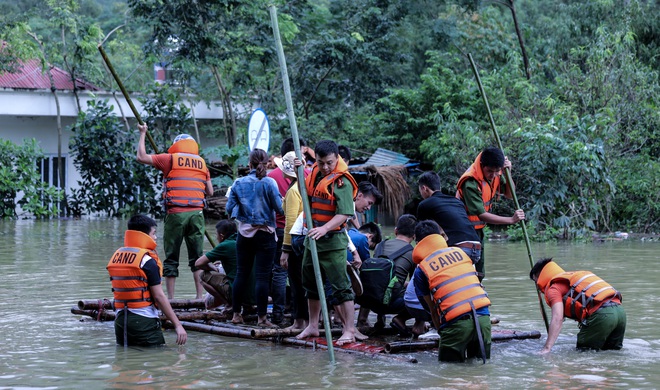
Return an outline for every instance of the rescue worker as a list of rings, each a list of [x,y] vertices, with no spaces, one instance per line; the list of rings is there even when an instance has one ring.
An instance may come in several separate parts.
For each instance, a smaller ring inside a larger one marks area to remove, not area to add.
[[[492,224],[514,224],[526,218],[522,209],[516,210],[511,217],[499,216],[490,212],[493,203],[500,190],[502,169],[511,169],[511,163],[504,155],[500,149],[495,147],[490,147],[483,150],[476,158],[474,162],[458,180],[456,197],[464,203],[468,216],[481,240],[481,259],[475,264],[480,280],[485,277],[484,238],[483,229],[487,223]],[[512,195],[511,186],[505,185],[504,196],[511,199]]]
[[[446,234],[448,245],[460,247],[468,254],[476,265],[481,259],[481,240],[468,217],[463,203],[455,197],[443,194],[441,190],[441,182],[438,174],[432,171],[428,171],[419,176],[418,183],[418,189],[420,194],[423,199],[419,204],[417,210],[417,217],[421,220],[433,220],[438,223]]]
[[[491,340],[491,329],[489,307],[491,303],[483,287],[478,279],[471,258],[459,247],[448,247],[437,222],[430,220],[418,222],[415,228],[416,246],[413,251],[413,260],[418,266],[413,275],[413,281],[416,293],[420,301],[425,303],[431,314],[433,322],[440,335],[439,360],[450,362],[463,362],[472,357],[481,357],[484,363],[490,358]]]
[[[175,285],[176,279],[179,275],[178,269],[181,243],[185,240],[188,254],[188,264],[193,274],[197,299],[202,299],[204,291],[200,281],[202,270],[196,268],[194,264],[197,259],[203,255],[203,246],[205,230],[203,211],[205,204],[205,195],[213,196],[213,188],[208,170],[204,161],[199,155],[198,143],[188,134],[181,134],[177,136],[167,153],[152,155],[146,153],[145,138],[147,131],[147,124],[138,125],[140,135],[137,150],[137,161],[144,164],[153,166],[162,171],[165,177],[164,201],[167,212],[164,229],[164,243],[165,259],[163,265],[163,273],[165,277],[168,299],[174,298]]]
[[[346,271],[348,237],[345,228],[346,222],[354,213],[354,199],[357,194],[357,183],[348,171],[348,167],[338,154],[338,147],[334,141],[324,140],[318,142],[315,147],[316,162],[313,166],[311,174],[307,177],[305,183],[310,200],[311,216],[314,226],[309,227],[305,243],[302,268],[302,281],[308,300],[309,322],[305,330],[296,337],[299,339],[319,336],[318,321],[321,308],[309,244],[309,240],[316,240],[319,264],[323,275],[333,287],[333,297],[336,301],[340,311],[343,328],[343,333],[336,344],[341,345],[355,341],[356,331],[354,321],[355,313],[353,300],[354,296]]]
[[[159,308],[166,317],[174,326],[177,336],[176,343],[181,346],[187,341],[187,334],[174,312],[162,289],[161,282],[162,264],[155,250],[156,246],[156,221],[144,215],[135,215],[128,222],[128,229],[125,233],[124,246],[116,251],[108,263],[107,268],[110,278],[114,295],[114,306],[117,311],[115,319],[115,332],[117,345],[153,346],[165,344],[158,311]]]
[[[538,261],[533,267],[530,273],[530,277],[544,294],[546,301],[551,308],[551,320],[548,331],[548,336],[541,353],[549,353],[555,343],[562,328],[564,317],[576,320],[580,329],[578,333],[576,348],[581,349],[610,350],[618,350],[622,348],[626,324],[626,314],[621,304],[622,300],[621,294],[610,285],[592,273],[587,271],[566,272],[550,258],[545,258]]]

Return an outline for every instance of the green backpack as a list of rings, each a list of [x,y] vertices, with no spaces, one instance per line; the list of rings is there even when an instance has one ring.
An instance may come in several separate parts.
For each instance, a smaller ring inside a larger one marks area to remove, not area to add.
[[[359,298],[357,302],[366,306],[383,305],[388,305],[391,299],[393,289],[398,280],[394,274],[394,260],[413,249],[410,243],[389,256],[383,255],[383,243],[380,243],[376,248],[374,256],[363,261],[360,271],[360,277],[363,287],[363,293]]]

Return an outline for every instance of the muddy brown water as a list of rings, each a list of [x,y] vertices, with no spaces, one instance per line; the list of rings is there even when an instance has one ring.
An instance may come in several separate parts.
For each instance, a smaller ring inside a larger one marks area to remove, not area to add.
[[[111,298],[110,287],[105,267],[109,257],[121,244],[126,221],[88,219],[51,221],[0,221],[0,389],[116,389],[136,388],[155,389],[260,388],[488,388],[495,389],[526,388],[660,388],[660,315],[658,293],[660,243],[633,241],[558,244],[554,243],[532,244],[534,257],[553,256],[568,270],[585,269],[595,272],[622,292],[628,317],[628,326],[623,350],[612,352],[578,352],[574,350],[577,328],[575,322],[567,321],[552,354],[543,357],[538,354],[546,336],[536,295],[528,276],[529,262],[524,243],[489,242],[486,247],[487,277],[484,282],[493,302],[492,313],[500,319],[499,329],[542,330],[542,339],[494,343],[490,360],[485,366],[476,360],[463,364],[439,364],[432,353],[417,353],[418,365],[336,353],[336,365],[329,364],[327,353],[273,344],[269,342],[237,339],[190,332],[186,346],[176,347],[172,330],[165,332],[167,347],[150,349],[116,347],[112,323],[80,322],[81,317],[70,314],[70,308],[80,299]],[[184,269],[177,283],[176,298],[193,298],[194,290],[190,273]]]

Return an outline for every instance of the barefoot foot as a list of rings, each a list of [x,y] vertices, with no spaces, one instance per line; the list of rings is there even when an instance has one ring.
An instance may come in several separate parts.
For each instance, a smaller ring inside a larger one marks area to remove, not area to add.
[[[305,328],[301,333],[296,336],[296,339],[303,339],[309,337],[318,337],[319,333],[318,328],[315,328],[310,325]]]

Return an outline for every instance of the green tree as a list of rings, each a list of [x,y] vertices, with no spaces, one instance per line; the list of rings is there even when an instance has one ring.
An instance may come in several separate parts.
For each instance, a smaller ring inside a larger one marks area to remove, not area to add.
[[[124,131],[118,119],[112,113],[112,107],[103,101],[89,101],[87,112],[82,112],[72,130],[74,134],[70,142],[70,148],[74,164],[83,178],[78,183],[79,189],[73,190],[71,205],[73,211],[78,215],[90,213],[102,213],[112,217],[125,217],[140,212],[155,214],[160,213],[157,192],[162,185],[153,169],[137,162],[135,158],[135,135]]]
[[[17,145],[7,140],[0,139],[0,205],[0,218],[16,218],[16,206],[20,206],[24,214],[40,218],[48,218],[59,215],[58,203],[64,198],[61,191],[41,181],[41,174],[38,170],[36,162],[44,157],[35,139],[24,140],[23,145]]]

